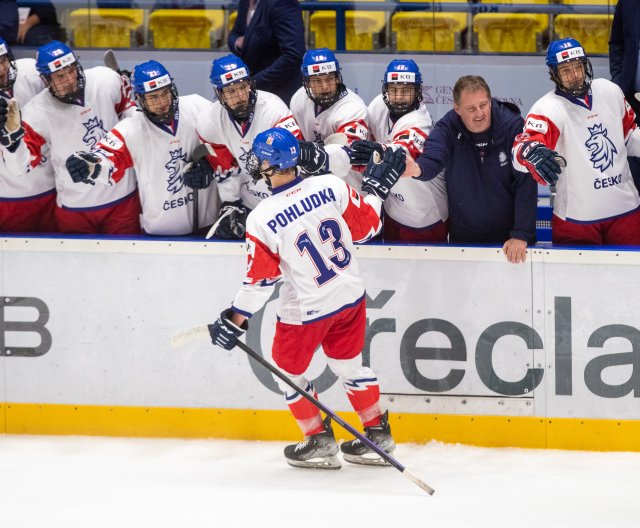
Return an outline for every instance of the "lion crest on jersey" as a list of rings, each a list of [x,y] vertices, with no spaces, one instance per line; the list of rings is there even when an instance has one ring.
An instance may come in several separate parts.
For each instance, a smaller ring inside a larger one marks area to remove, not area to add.
[[[95,118],[91,118],[86,122],[82,124],[86,128],[86,132],[83,138],[84,143],[90,148],[88,149],[93,149],[96,145],[107,133],[103,126],[103,121],[96,117]]]
[[[178,193],[183,188],[184,182],[183,184],[182,170],[187,161],[186,153],[183,153],[182,148],[170,152],[170,160],[164,165],[168,173],[168,177],[167,182],[168,182],[167,191],[168,191],[174,194]]]
[[[590,134],[589,139],[585,142],[590,154],[590,160],[595,168],[603,172],[613,165],[614,155],[618,152],[612,141],[608,138],[607,129],[603,129],[603,125],[599,124],[587,128]]]

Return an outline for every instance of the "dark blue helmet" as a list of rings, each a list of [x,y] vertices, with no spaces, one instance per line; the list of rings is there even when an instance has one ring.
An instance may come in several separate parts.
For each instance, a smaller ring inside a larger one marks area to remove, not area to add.
[[[48,88],[52,95],[63,102],[68,103],[74,102],[84,94],[85,78],[83,70],[74,52],[64,43],[57,41],[52,41],[39,47],[36,53],[36,68],[44,80]],[[59,89],[51,83],[51,75],[58,71],[74,65],[77,72],[77,78],[76,85],[72,91],[61,95],[59,93]]]
[[[162,64],[154,60],[151,60],[135,66],[131,79],[132,88],[138,105],[149,119],[154,122],[162,124],[169,124],[173,119],[178,107],[178,95],[176,87],[170,74]],[[145,95],[164,88],[169,86],[172,98],[172,103],[166,113],[160,114],[153,113],[148,109],[145,98]]]
[[[10,90],[13,86],[17,77],[17,70],[14,57],[6,40],[0,37],[0,60],[4,60],[5,55],[9,63],[6,79],[0,79],[0,90],[5,91]]]
[[[546,58],[546,64],[549,69],[550,78],[556,85],[559,90],[569,95],[576,97],[585,95],[589,90],[593,77],[593,73],[591,64],[582,45],[576,39],[570,38],[566,38],[551,42],[547,49]],[[578,62],[583,65],[584,75],[584,80],[581,86],[575,87],[569,87],[565,86],[558,73],[558,66],[566,62]]]
[[[334,104],[342,95],[346,89],[342,81],[341,70],[338,60],[332,51],[327,48],[310,49],[304,54],[301,69],[302,70],[303,82],[308,97],[317,104],[323,107],[328,107]],[[310,79],[318,75],[329,75],[331,74],[335,76],[335,89],[326,94],[316,94],[311,88],[310,83]]]
[[[386,69],[382,82],[383,86],[383,100],[392,113],[396,117],[400,117],[418,108],[422,98],[422,77],[418,66],[412,59],[394,59],[389,64]],[[415,95],[413,101],[407,103],[391,101],[388,96],[388,90],[389,84],[414,85]]]
[[[247,170],[255,182],[264,177],[270,188],[270,177],[275,171],[279,171],[296,167],[299,155],[299,144],[297,138],[291,133],[284,128],[272,128],[260,133],[254,139],[247,163]],[[264,170],[262,165],[266,160],[270,166]]]
[[[213,61],[210,74],[210,80],[215,89],[220,102],[237,120],[242,121],[246,120],[253,112],[257,99],[257,95],[254,82],[252,81],[249,69],[245,63],[237,56],[230,54],[217,59]],[[232,98],[226,98],[224,88],[240,82],[247,82],[250,91],[248,101],[236,105]]]

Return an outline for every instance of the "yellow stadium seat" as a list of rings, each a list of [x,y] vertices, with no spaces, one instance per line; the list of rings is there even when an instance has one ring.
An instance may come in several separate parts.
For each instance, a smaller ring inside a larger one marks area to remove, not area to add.
[[[474,37],[478,51],[484,53],[536,53],[543,49],[542,41],[549,26],[549,14],[491,13],[480,13],[475,15],[473,21]],[[482,3],[519,4],[548,4],[549,0],[482,0]]]
[[[378,36],[384,31],[389,13],[373,11],[360,11],[346,11],[345,17],[346,21],[346,49],[352,51],[365,51],[379,48]],[[328,11],[317,11],[309,16],[309,26],[313,48],[325,47],[336,50],[336,12]],[[383,2],[386,0],[370,0],[377,2]],[[367,0],[353,0],[357,2]]]
[[[564,38],[571,37],[577,39],[583,46],[588,54],[608,54],[608,45],[616,0],[564,0],[563,4],[600,5],[611,5],[610,14],[595,15],[585,14],[563,14],[556,16],[554,24],[555,33],[558,38]]]
[[[71,30],[71,42],[74,47],[128,48],[133,45],[142,44],[142,33],[141,28],[144,22],[144,9],[106,9],[94,8],[92,9],[75,9],[69,15],[69,26]]]
[[[149,28],[152,35],[153,47],[158,48],[191,49],[208,49],[219,46],[223,36],[224,10],[158,9],[149,15]]]
[[[458,51],[461,47],[461,32],[467,28],[468,22],[468,13],[464,12],[425,12],[407,11],[394,14],[391,23],[393,49],[400,51]],[[467,0],[448,0],[448,2],[467,3]],[[415,0],[399,0],[403,2],[410,2]]]

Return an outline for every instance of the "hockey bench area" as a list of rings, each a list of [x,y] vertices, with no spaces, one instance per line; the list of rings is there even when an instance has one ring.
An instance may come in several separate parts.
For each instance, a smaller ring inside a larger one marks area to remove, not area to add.
[[[499,247],[411,246],[365,245],[356,249],[368,291],[368,332],[364,356],[378,375],[397,442],[440,441],[493,446],[640,451],[640,297],[640,252],[610,247],[606,250],[531,248],[525,265],[508,265]],[[213,347],[205,337],[175,351],[168,343],[175,332],[212,321],[232,299],[245,271],[243,243],[203,242],[192,239],[40,238],[4,237],[0,239],[0,277],[2,282],[0,360],[0,432],[12,434],[110,435],[158,437],[206,437],[296,441],[300,434],[270,376],[238,349],[228,352]],[[334,376],[327,370],[322,354],[317,354],[310,371],[323,402],[353,424],[358,422]],[[274,298],[252,319],[246,343],[267,358],[275,324]]]

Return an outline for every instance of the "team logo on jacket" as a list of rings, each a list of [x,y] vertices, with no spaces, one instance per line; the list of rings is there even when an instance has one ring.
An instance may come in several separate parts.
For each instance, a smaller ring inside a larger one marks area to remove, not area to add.
[[[168,174],[167,183],[168,181],[167,190],[168,191],[175,194],[181,191],[184,184],[182,176],[182,169],[187,161],[187,157],[185,153],[183,153],[182,148],[170,152],[170,160],[165,165]]]
[[[614,155],[618,152],[612,141],[608,137],[607,129],[603,129],[603,125],[599,124],[588,128],[590,135],[589,139],[585,142],[590,154],[590,160],[595,168],[603,172],[613,165]]]
[[[96,117],[95,118],[91,118],[86,122],[82,124],[86,128],[86,132],[82,139],[87,146],[91,149],[95,147],[98,142],[107,134],[107,130],[104,129],[103,125],[103,121]]]

